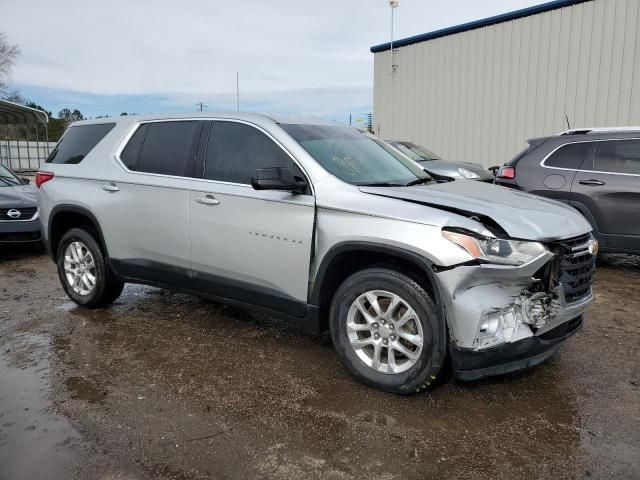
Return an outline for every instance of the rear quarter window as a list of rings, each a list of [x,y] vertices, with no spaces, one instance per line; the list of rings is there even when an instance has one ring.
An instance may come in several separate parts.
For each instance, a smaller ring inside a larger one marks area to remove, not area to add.
[[[135,132],[123,150],[120,156],[122,162],[129,170],[136,170],[142,145],[148,129],[148,124],[142,124]]]
[[[577,170],[589,154],[593,146],[593,142],[581,142],[579,143],[573,143],[562,146],[553,153],[544,161],[544,165],[548,167],[562,168],[566,169]]]
[[[79,164],[89,153],[114,127],[116,123],[106,123],[102,124],[96,124],[75,126],[69,127],[47,159],[45,163],[66,164]]]

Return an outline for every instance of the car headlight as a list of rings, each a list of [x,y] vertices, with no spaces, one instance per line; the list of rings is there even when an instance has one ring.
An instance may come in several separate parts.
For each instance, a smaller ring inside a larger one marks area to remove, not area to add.
[[[457,168],[461,176],[467,179],[478,179],[481,177],[475,173],[471,171],[461,167]]]
[[[519,266],[528,263],[548,251],[544,245],[538,242],[525,241],[502,239],[484,236],[471,232],[456,230],[450,230],[442,229],[442,236],[459,246],[469,253],[474,258],[496,264],[515,266]]]

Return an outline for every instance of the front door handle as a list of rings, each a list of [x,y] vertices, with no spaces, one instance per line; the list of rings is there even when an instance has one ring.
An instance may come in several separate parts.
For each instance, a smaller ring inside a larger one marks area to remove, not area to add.
[[[601,186],[605,185],[605,182],[598,180],[594,179],[590,179],[588,180],[583,180],[579,181],[579,184],[583,185],[592,186]]]
[[[195,197],[195,201],[198,203],[205,205],[217,205],[221,202],[214,197],[215,196],[209,195],[204,195],[206,196],[201,196]]]
[[[110,184],[104,184],[102,187],[103,190],[113,193],[113,192],[117,192],[120,190],[118,186],[117,185],[113,183],[108,183]]]

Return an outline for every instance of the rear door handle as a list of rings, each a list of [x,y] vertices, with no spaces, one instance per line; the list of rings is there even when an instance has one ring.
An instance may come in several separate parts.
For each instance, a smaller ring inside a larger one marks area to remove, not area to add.
[[[118,186],[113,183],[109,183],[102,186],[102,189],[108,192],[114,193],[112,192],[117,192],[120,190]]]
[[[583,185],[594,186],[602,186],[606,183],[599,180],[591,179],[588,180],[583,180],[579,181],[579,184]]]
[[[204,195],[206,196],[201,196],[195,197],[195,201],[198,203],[205,205],[217,205],[221,202],[214,197],[215,196],[209,195]]]

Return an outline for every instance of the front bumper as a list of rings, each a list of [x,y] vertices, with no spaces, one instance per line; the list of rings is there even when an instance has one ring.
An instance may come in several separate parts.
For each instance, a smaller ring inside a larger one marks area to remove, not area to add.
[[[564,341],[574,334],[582,327],[583,320],[580,316],[550,330],[539,336],[529,337],[514,343],[508,343],[482,351],[477,351],[450,346],[450,353],[454,377],[463,381],[471,381],[490,376],[500,375],[532,367],[544,361],[556,352]]]
[[[539,363],[555,352],[562,341],[573,333],[582,324],[582,315],[592,300],[591,283],[594,256],[584,252],[581,245],[575,255],[562,253],[554,247],[555,253],[549,251],[527,264],[517,267],[510,267],[488,264],[467,264],[440,271],[436,275],[449,333],[451,355],[457,377],[469,380],[508,372],[528,367]]]
[[[0,244],[9,244],[32,243],[41,241],[41,229],[39,219],[23,221],[4,221],[0,222]]]

